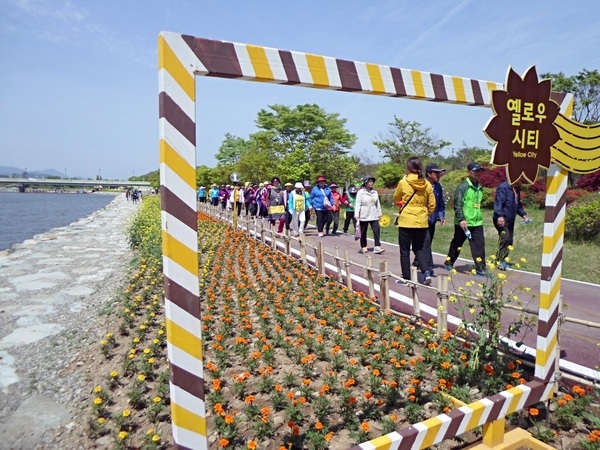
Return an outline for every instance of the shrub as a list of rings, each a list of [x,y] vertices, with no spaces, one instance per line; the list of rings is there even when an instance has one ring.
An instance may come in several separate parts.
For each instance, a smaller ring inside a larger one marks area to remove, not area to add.
[[[565,238],[573,240],[596,241],[600,241],[600,195],[594,193],[581,197],[567,207],[565,230]]]
[[[583,189],[589,191],[600,191],[600,170],[583,176],[578,180],[576,187],[579,189]]]
[[[506,168],[503,166],[498,166],[491,169],[483,171],[483,172],[480,176],[479,181],[482,186],[489,188],[496,188],[498,185],[507,180],[506,173]]]

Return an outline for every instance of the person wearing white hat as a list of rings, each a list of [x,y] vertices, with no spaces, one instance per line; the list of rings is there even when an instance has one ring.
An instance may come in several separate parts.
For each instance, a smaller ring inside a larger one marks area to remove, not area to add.
[[[297,181],[294,186],[294,190],[290,192],[287,204],[288,211],[291,215],[291,235],[296,236],[304,232],[304,227],[306,218],[305,211],[313,209],[312,207],[309,194],[304,191],[303,183]]]

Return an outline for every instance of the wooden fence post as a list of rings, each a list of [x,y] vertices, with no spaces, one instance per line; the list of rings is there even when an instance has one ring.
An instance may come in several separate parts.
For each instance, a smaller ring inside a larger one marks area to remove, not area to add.
[[[367,260],[366,277],[368,281],[369,293],[369,297],[371,298],[375,297],[374,282],[374,277],[372,269],[372,257],[367,255],[366,260]]]
[[[348,288],[351,292],[353,291],[352,286],[352,280],[351,265],[349,257],[349,253],[347,249],[344,252],[344,264],[346,271],[346,284]]]
[[[382,310],[386,311],[390,310],[389,282],[389,264],[386,260],[382,262],[381,261],[379,266],[380,294],[380,306]]]
[[[413,302],[413,307],[414,315],[418,317],[421,315],[420,310],[420,305],[417,285],[418,283],[418,274],[416,266],[411,266],[411,281],[414,283],[410,285]]]

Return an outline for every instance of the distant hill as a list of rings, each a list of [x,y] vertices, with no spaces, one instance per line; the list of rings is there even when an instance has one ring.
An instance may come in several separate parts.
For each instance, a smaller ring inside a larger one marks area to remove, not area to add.
[[[60,177],[64,177],[64,173],[54,169],[45,169],[41,170],[27,170],[27,177],[37,177],[42,178],[50,176]],[[7,177],[21,177],[24,175],[25,169],[15,167],[5,166],[0,166],[0,176]]]

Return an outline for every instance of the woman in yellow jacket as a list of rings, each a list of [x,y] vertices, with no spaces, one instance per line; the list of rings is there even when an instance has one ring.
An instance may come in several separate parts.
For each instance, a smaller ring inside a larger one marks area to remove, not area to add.
[[[415,254],[423,275],[423,281],[424,285],[430,285],[432,274],[428,269],[429,265],[429,250],[426,246],[428,229],[428,217],[435,210],[436,202],[432,187],[422,175],[423,167],[421,160],[417,157],[410,157],[406,163],[406,176],[400,180],[394,194],[394,202],[399,206],[398,231],[398,239],[400,250],[400,260],[403,279],[410,280],[411,276],[410,254],[411,248]],[[406,284],[398,280],[399,284]]]

